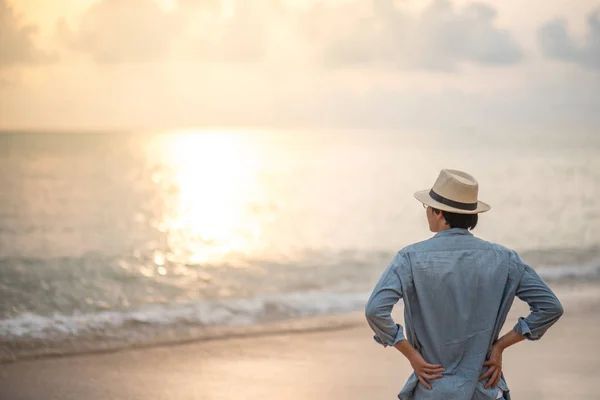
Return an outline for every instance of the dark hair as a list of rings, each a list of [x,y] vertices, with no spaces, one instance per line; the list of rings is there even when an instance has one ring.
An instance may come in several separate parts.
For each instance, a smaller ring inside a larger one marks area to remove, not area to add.
[[[432,211],[438,214],[441,212],[447,223],[451,228],[473,229],[476,227],[478,220],[478,214],[461,214],[440,210],[432,207]]]

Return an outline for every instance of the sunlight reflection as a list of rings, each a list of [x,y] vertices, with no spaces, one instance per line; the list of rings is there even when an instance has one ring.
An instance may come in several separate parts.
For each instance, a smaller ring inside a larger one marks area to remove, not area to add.
[[[261,232],[261,224],[256,205],[264,201],[265,193],[258,180],[259,159],[255,144],[242,134],[222,132],[186,133],[168,137],[169,143],[163,147],[165,161],[169,170],[166,189],[172,196],[174,200],[159,226],[167,231],[169,246],[178,262],[191,263],[204,263],[221,262],[228,256],[234,254],[245,254],[251,251]],[[164,259],[160,256],[154,258],[157,265],[162,265]]]

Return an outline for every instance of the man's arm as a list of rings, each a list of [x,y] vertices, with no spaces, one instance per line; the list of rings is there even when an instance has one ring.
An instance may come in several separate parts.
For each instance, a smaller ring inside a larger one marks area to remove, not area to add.
[[[436,364],[436,365],[427,363],[419,352],[406,340],[402,340],[395,345],[394,347],[402,353],[407,358],[420,382],[428,389],[431,390],[432,388],[429,381],[444,377],[441,373],[445,371],[441,364]]]
[[[525,337],[512,330],[504,335],[494,343],[488,360],[483,365],[488,367],[487,371],[479,377],[479,381],[489,379],[485,385],[486,388],[495,387],[497,386],[500,380],[502,372],[502,354],[505,349],[512,345],[525,340]]]
[[[435,365],[427,363],[422,356],[406,339],[404,335],[402,326],[394,322],[391,316],[391,312],[394,306],[402,297],[402,291],[401,280],[397,270],[399,262],[403,262],[403,256],[398,254],[392,263],[386,270],[377,284],[366,306],[366,317],[370,326],[375,333],[375,340],[384,346],[393,346],[403,354],[409,361],[415,372],[419,380],[427,389],[432,389],[428,381],[441,378],[441,373],[445,369],[440,365]]]
[[[539,340],[544,334],[562,315],[564,311],[559,300],[539,275],[514,252],[511,261],[522,266],[524,271],[516,291],[516,296],[529,304],[531,313],[525,318],[521,317],[513,329],[504,335],[493,344],[489,359],[483,364],[489,368],[485,373],[480,376],[479,380],[488,379],[485,388],[495,387],[500,380],[502,369],[502,354],[505,349],[526,339],[531,340]]]
[[[493,346],[500,348],[503,352],[507,348],[526,339],[526,338],[513,330],[511,330],[496,341]]]
[[[397,263],[399,256],[396,256],[393,262],[388,266],[375,287],[368,301],[365,309],[365,313],[368,324],[374,332],[376,341],[385,347],[390,346],[394,346],[401,341],[405,339],[402,326],[396,323],[391,316],[391,312],[394,306],[402,297],[402,290],[401,281],[397,271]]]
[[[564,310],[560,302],[556,296],[539,275],[516,254],[515,262],[523,265],[524,271],[516,291],[516,296],[523,301],[528,303],[530,307],[530,314],[525,318],[520,317],[514,328],[514,331],[529,340],[539,340],[545,333],[563,315]]]

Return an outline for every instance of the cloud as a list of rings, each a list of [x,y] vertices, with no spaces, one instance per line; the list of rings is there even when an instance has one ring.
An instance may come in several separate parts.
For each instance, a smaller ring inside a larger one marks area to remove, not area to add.
[[[337,66],[375,64],[405,69],[454,70],[460,62],[469,62],[482,65],[508,65],[520,62],[523,57],[522,51],[509,32],[495,26],[496,12],[492,7],[482,3],[472,3],[460,9],[455,9],[451,2],[444,0],[435,0],[416,16],[397,8],[392,0],[374,0],[368,14],[355,18],[354,23],[333,34],[331,39],[324,49],[324,57],[327,62]],[[350,10],[332,10],[340,15],[348,15]]]
[[[543,54],[548,58],[577,64],[594,69],[600,69],[600,8],[589,13],[587,20],[588,30],[582,44],[576,41],[567,30],[567,24],[565,20],[558,19],[548,22],[541,27],[538,32],[538,42]]]
[[[264,18],[264,7],[259,7],[260,1],[250,2],[239,0],[232,3],[222,0],[180,0],[176,9],[165,11],[153,0],[102,0],[91,5],[83,17],[76,29],[71,29],[63,19],[58,24],[59,35],[70,49],[90,55],[98,64],[137,63],[174,60],[213,62],[229,62],[252,61],[264,56],[267,22]]]
[[[89,54],[98,64],[110,64],[128,62],[150,62],[167,58],[170,54],[175,36],[178,31],[178,25],[176,19],[168,13],[163,11],[153,0],[102,0],[91,5],[75,30],[71,29],[64,20],[58,21],[58,33],[68,47],[79,52]]]
[[[222,5],[222,0],[178,0],[178,4],[179,8],[185,11],[189,11],[206,10],[216,11],[220,9]]]
[[[244,0],[239,0],[229,3],[231,7],[228,13],[227,7],[228,3],[222,0],[188,0],[180,3],[179,14],[188,29],[188,37],[184,46],[182,58],[207,62],[250,62],[260,60],[266,56],[269,21],[269,17],[272,10],[269,4],[259,0],[251,2]]]
[[[233,63],[259,62],[268,59],[292,59],[293,63],[323,61],[333,66],[382,65],[404,69],[455,70],[460,63],[467,62],[483,65],[505,65],[517,63],[523,58],[522,50],[509,33],[495,26],[496,12],[491,6],[476,2],[459,9],[447,0],[434,0],[416,16],[395,6],[394,0],[352,0],[335,4],[321,0],[308,7],[309,13],[278,0],[178,0],[176,8],[165,10],[153,0],[100,0],[91,5],[76,27],[72,28],[63,20],[58,24],[59,35],[70,49],[89,55],[99,64],[108,64],[170,61]]]
[[[34,25],[24,25],[11,7],[10,8],[5,0],[0,0],[0,68],[18,65],[29,64],[36,64],[51,61],[53,57],[37,48],[33,41],[33,37],[37,29]]]

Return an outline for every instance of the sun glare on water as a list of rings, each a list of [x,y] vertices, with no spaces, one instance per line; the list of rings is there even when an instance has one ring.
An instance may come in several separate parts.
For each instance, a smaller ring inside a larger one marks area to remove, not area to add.
[[[189,263],[216,263],[224,261],[228,256],[248,253],[261,234],[261,223],[260,206],[265,200],[265,192],[258,179],[260,167],[256,143],[251,142],[246,135],[238,133],[216,132],[190,132],[163,137],[159,143],[167,176],[158,175],[156,181],[163,181],[162,187],[167,199],[167,210],[160,224],[160,229],[167,233],[170,248],[180,260]]]

